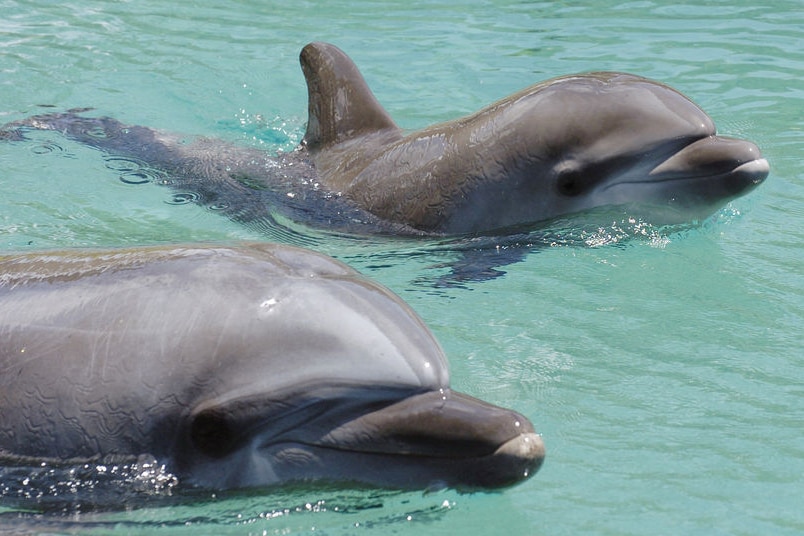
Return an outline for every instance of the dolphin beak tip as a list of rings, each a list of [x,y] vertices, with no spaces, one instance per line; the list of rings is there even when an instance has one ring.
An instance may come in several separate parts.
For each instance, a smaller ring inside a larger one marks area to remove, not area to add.
[[[474,476],[471,481],[463,484],[469,489],[499,489],[518,485],[536,474],[542,465],[545,457],[545,446],[541,436],[533,432],[524,432],[506,441],[475,467]]]
[[[759,184],[765,180],[770,172],[770,168],[768,160],[765,158],[759,158],[757,159],[746,163],[737,168],[737,170],[746,172],[751,174],[754,178],[753,180],[755,184]]]
[[[523,480],[535,474],[541,466],[544,460],[546,452],[545,445],[540,434],[533,433],[523,433],[507,441],[496,450],[493,456],[497,458],[509,459],[512,464],[521,467],[520,473]]]

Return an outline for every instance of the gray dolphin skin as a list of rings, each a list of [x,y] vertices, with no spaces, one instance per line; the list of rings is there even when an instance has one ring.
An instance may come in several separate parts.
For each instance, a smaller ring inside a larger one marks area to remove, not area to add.
[[[768,176],[769,166],[754,143],[716,135],[714,123],[696,104],[666,85],[626,73],[603,72],[566,76],[536,84],[466,117],[409,133],[402,132],[375,98],[352,60],[333,44],[311,43],[304,47],[299,58],[309,91],[308,123],[302,145],[296,150],[273,158],[260,151],[210,139],[186,140],[142,127],[125,125],[113,119],[84,117],[73,112],[39,115],[4,126],[1,138],[23,138],[25,129],[52,129],[111,154],[131,157],[167,174],[159,182],[193,193],[195,201],[218,209],[236,221],[256,223],[274,211],[298,221],[329,228],[356,228],[361,231],[437,235],[483,234],[527,226],[600,207],[626,207],[630,212],[656,224],[687,223],[708,217],[727,202],[752,190]]]
[[[233,246],[181,246],[58,252],[0,256],[0,452],[3,458],[81,460],[113,455],[153,455],[184,482],[197,486],[225,489],[319,480],[408,488],[442,485],[471,489],[509,486],[534,475],[544,459],[544,444],[525,416],[450,390],[447,361],[437,342],[418,316],[397,296],[329,257],[293,247],[268,244],[244,244]]]
[[[440,233],[473,233],[529,224],[602,206],[645,205],[653,216],[659,210],[662,223],[675,223],[706,217],[728,201],[749,191],[765,179],[770,167],[752,142],[716,136],[714,123],[698,106],[668,86],[630,74],[601,72],[563,77],[537,84],[489,106],[473,115],[405,135],[377,102],[351,60],[334,45],[313,42],[302,50],[301,61],[309,89],[309,122],[304,140],[323,183],[381,218]]]

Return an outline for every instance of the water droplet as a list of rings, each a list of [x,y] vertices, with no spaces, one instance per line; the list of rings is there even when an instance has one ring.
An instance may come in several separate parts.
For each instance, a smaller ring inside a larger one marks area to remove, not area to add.
[[[170,199],[165,201],[167,204],[174,205],[182,205],[190,203],[196,202],[201,198],[198,194],[190,192],[180,192],[173,195]]]
[[[228,209],[230,206],[230,204],[226,202],[218,202],[220,203],[215,203],[208,206],[209,209],[213,211],[219,211]]]
[[[136,185],[146,184],[152,182],[159,182],[162,178],[162,173],[152,168],[148,167],[145,163],[135,159],[120,157],[105,157],[105,166],[106,168],[120,173],[119,180],[125,184]]]
[[[40,144],[36,145],[31,148],[31,152],[38,155],[43,155],[47,154],[64,152],[64,149],[59,145],[53,142],[47,142]]]
[[[135,159],[120,157],[104,157],[105,163],[105,167],[114,171],[125,172],[130,172],[138,170],[144,167],[145,164]]]
[[[108,133],[102,126],[98,126],[85,130],[84,133],[88,136],[97,139],[106,139],[111,137]]]
[[[133,172],[121,174],[119,178],[121,182],[128,184],[136,185],[143,184],[151,182],[151,178],[148,174],[143,171],[137,171]]]

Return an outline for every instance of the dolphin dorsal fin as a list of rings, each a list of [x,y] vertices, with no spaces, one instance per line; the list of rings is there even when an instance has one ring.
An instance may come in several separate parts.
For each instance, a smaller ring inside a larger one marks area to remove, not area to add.
[[[308,121],[304,142],[312,151],[376,131],[399,128],[379,103],[369,88],[354,62],[340,49],[331,44],[316,42],[306,45],[301,51],[300,62],[308,87]]]

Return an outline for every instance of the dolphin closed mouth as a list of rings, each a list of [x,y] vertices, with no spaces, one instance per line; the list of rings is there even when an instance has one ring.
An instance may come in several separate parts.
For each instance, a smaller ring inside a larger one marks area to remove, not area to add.
[[[311,466],[318,466],[319,478],[337,481],[355,481],[410,488],[440,485],[464,489],[497,488],[511,486],[537,473],[545,457],[544,442],[529,420],[517,412],[497,406],[447,388],[409,395],[370,390],[348,388],[337,395],[321,394],[285,400],[280,404],[282,415],[278,420],[270,409],[272,402],[258,399],[235,400],[224,406],[214,404],[195,413],[191,433],[194,447],[224,467],[233,459],[274,459],[272,468],[283,481],[308,480]],[[260,473],[259,462],[246,472]],[[277,420],[281,422],[282,430],[276,431]]]
[[[653,168],[640,166],[624,170],[620,177],[612,181],[604,183],[597,188],[596,195],[608,199],[610,203],[628,205],[632,213],[640,213],[646,206],[651,222],[674,224],[685,221],[706,218],[724,203],[741,196],[755,188],[765,180],[769,173],[769,163],[761,154],[759,148],[750,141],[712,134],[696,138],[681,146],[671,146],[668,152],[657,151],[657,155],[650,159],[658,163]]]
[[[690,178],[733,174],[735,183],[735,193],[743,193],[748,185],[759,185],[769,174],[769,162],[762,157],[757,146],[749,141],[719,136],[709,136],[696,141],[686,146],[655,167],[648,175],[654,179]],[[744,178],[744,183],[737,183],[737,178]]]
[[[360,417],[334,430],[323,439],[319,445],[368,453],[433,459],[435,463],[444,465],[444,474],[435,478],[460,487],[499,487],[512,485],[535,473],[545,458],[545,447],[541,437],[526,418],[515,412],[492,405],[467,395],[449,390],[442,390],[417,395]],[[465,466],[465,471],[456,471],[455,466]]]

